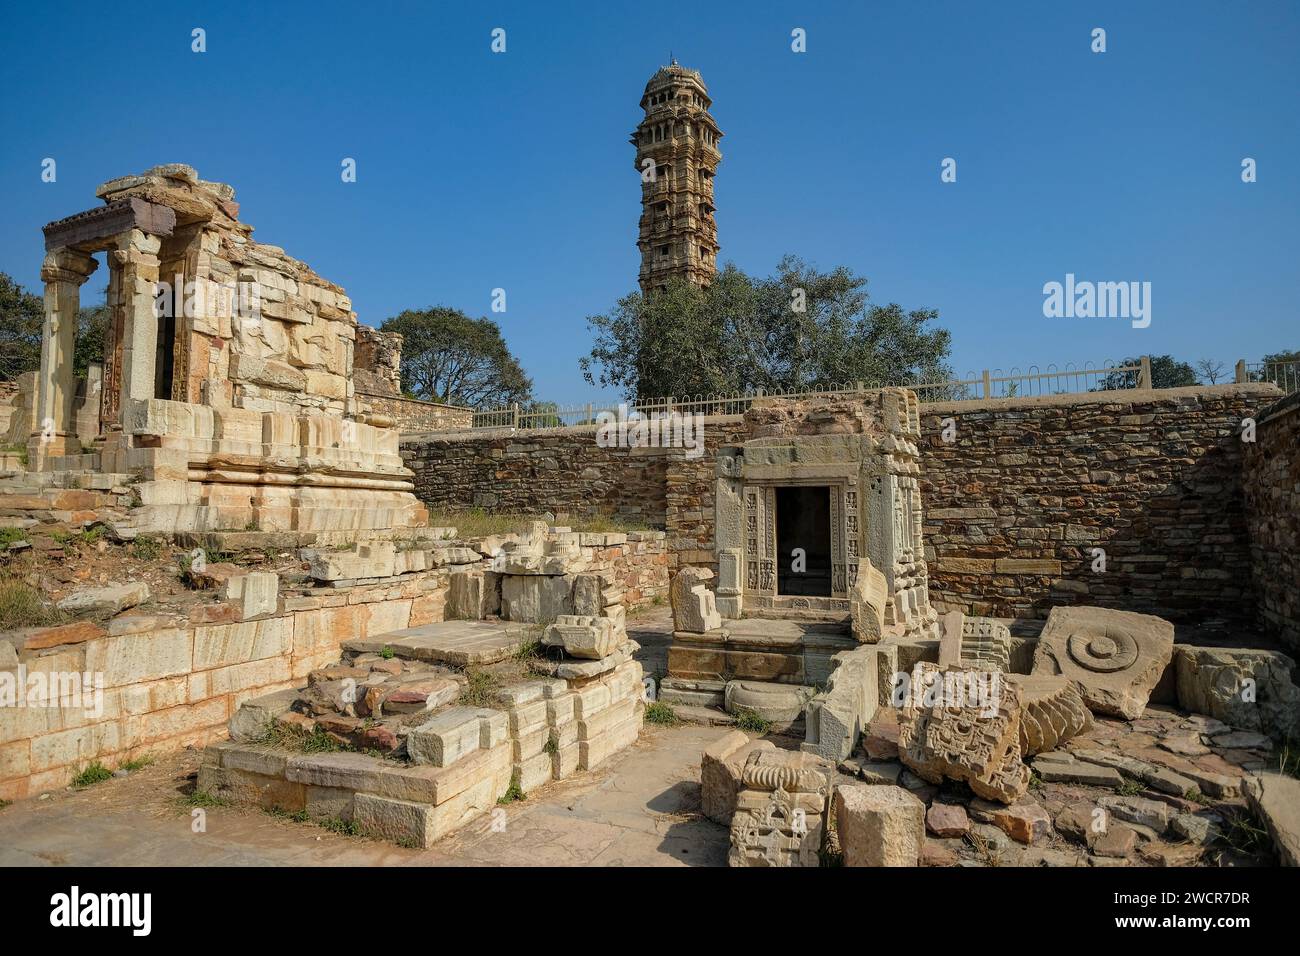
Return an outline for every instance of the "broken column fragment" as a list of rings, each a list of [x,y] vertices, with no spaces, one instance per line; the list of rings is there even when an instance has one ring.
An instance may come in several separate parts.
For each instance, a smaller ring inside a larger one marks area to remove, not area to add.
[[[832,771],[830,764],[811,754],[771,749],[751,751],[741,771],[741,785],[731,823],[731,847],[728,860],[731,867],[818,867]]]
[[[874,644],[881,640],[885,623],[885,609],[888,597],[888,586],[884,575],[872,565],[869,559],[859,559],[857,576],[849,594],[849,600],[852,634],[859,643]]]
[[[598,660],[609,657],[627,641],[626,631],[616,626],[611,618],[576,615],[561,615],[545,632],[542,641],[546,646],[562,646],[567,655],[588,660]]]
[[[918,865],[925,840],[925,803],[900,786],[859,785],[837,786],[834,799],[837,835],[846,867],[910,867]]]

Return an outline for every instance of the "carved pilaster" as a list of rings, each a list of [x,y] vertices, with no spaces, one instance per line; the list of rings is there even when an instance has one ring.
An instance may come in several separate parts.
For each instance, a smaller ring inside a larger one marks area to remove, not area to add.
[[[80,450],[72,417],[72,404],[75,393],[74,358],[80,287],[99,265],[92,257],[76,250],[60,248],[48,252],[41,270],[41,277],[45,285],[44,294],[45,316],[42,341],[41,365],[37,381],[37,430],[29,439],[29,459],[39,469],[46,457],[75,454]]]

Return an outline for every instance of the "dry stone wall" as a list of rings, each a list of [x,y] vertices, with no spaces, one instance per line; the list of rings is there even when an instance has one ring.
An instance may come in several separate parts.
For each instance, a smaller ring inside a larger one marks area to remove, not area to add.
[[[960,608],[973,615],[1044,617],[1055,604],[1094,604],[1150,613],[1181,622],[1217,617],[1236,622],[1255,620],[1255,575],[1277,594],[1295,583],[1294,563],[1274,561],[1274,553],[1294,554],[1295,525],[1261,518],[1253,559],[1243,478],[1247,461],[1239,435],[1241,420],[1279,399],[1274,386],[1250,384],[922,405],[921,475],[930,594],[939,608]],[[713,492],[717,449],[741,440],[739,417],[706,419],[704,455],[690,459],[677,450],[599,448],[592,427],[521,434],[502,433],[409,437],[401,445],[405,464],[416,473],[417,496],[433,507],[484,507],[492,510],[624,515],[666,532],[669,568],[690,565],[715,568]],[[1275,464],[1257,480],[1285,487],[1289,471]],[[1294,510],[1294,494],[1273,490],[1267,507]],[[1097,546],[1106,550],[1106,572],[1091,571]],[[1296,426],[1280,421],[1264,425],[1263,436]],[[1274,615],[1296,617],[1278,595]],[[954,427],[951,443],[942,434],[948,418]]]
[[[1296,393],[1261,412],[1257,419],[1256,441],[1245,445],[1245,487],[1251,550],[1260,621],[1268,634],[1295,649],[1300,649],[1300,524],[1300,393]]]
[[[598,447],[593,426],[512,434],[507,430],[433,436],[407,436],[402,443],[402,457],[416,475],[416,495],[434,510],[479,507],[498,512],[614,516],[649,528],[664,528],[665,474],[671,454],[659,449],[624,449]]]
[[[1251,620],[1254,614],[1243,478],[1242,419],[1277,397],[1272,386],[1230,385],[1098,395],[927,404],[923,406],[922,489],[931,599],[975,615],[1044,617],[1053,604],[1091,604],[1151,613],[1177,621]],[[1105,550],[1105,571],[1095,570],[1098,548]]]

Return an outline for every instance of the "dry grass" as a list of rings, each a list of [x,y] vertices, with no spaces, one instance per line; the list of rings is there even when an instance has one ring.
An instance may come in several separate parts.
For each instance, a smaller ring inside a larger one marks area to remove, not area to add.
[[[0,576],[0,631],[30,627],[49,626],[62,623],[66,616],[44,600],[38,590],[20,578],[9,576]]]

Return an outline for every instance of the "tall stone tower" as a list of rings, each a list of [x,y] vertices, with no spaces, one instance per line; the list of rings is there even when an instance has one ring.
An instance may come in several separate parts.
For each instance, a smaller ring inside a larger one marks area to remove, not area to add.
[[[631,142],[636,148],[636,168],[642,175],[642,207],[638,243],[641,253],[640,286],[644,295],[661,288],[670,276],[680,276],[700,286],[709,284],[716,272],[718,246],[713,197],[713,179],[722,157],[717,144],[723,135],[709,111],[711,100],[700,74],[673,61],[650,77],[640,103],[645,116],[632,135]]]

